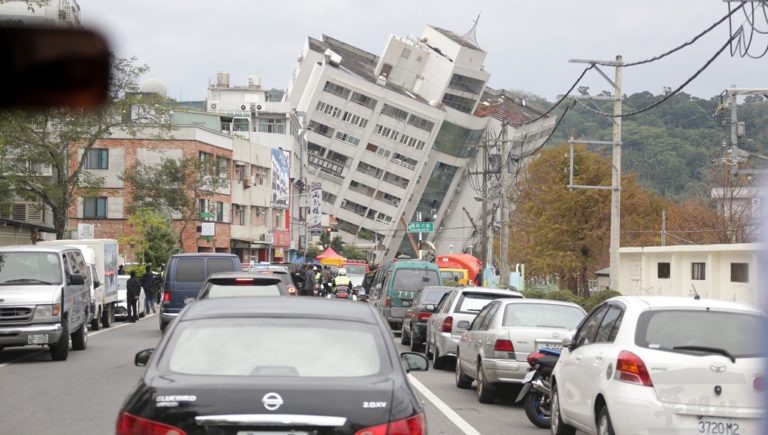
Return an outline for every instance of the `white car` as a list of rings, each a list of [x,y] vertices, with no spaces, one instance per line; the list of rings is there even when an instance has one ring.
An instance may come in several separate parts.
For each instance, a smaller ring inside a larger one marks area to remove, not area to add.
[[[565,339],[562,353],[553,373],[551,432],[555,435],[574,434],[576,429],[592,434],[655,434],[670,433],[748,435],[761,433],[765,413],[762,400],[766,359],[761,356],[760,337],[766,320],[762,313],[750,307],[726,301],[663,297],[616,297],[596,307],[580,325],[572,339]]]
[[[130,277],[129,275],[117,275],[118,283],[118,297],[117,308],[115,314],[116,318],[128,319],[127,300],[127,282]],[[139,296],[138,303],[138,309],[139,317],[144,317],[146,313],[145,310],[145,297],[144,290],[142,289]]]

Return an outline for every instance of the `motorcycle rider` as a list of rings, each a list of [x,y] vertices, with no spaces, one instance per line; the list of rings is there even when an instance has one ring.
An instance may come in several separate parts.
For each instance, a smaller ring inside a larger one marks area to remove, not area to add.
[[[345,286],[350,287],[351,285],[351,281],[347,274],[346,270],[344,268],[340,268],[338,271],[338,275],[337,276],[334,280],[334,286],[338,287],[339,286]]]

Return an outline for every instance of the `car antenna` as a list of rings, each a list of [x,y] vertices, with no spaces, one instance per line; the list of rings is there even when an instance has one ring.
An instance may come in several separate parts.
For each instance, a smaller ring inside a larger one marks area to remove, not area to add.
[[[696,289],[694,284],[692,282],[691,286],[694,293],[694,300],[699,300],[701,299],[699,294]]]

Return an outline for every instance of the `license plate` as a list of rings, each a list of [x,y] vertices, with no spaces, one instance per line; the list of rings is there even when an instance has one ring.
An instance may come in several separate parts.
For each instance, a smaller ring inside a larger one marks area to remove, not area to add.
[[[705,418],[707,417],[699,419],[697,427],[697,433],[711,435],[748,435],[742,431],[738,422],[729,419],[717,418]]]
[[[28,336],[28,344],[48,344],[49,342],[49,338],[48,334],[31,334],[29,335]]]
[[[544,345],[546,346],[541,346],[539,347],[539,351],[545,350],[557,352],[561,352],[562,350],[562,346],[556,345]]]
[[[532,370],[528,372],[524,378],[523,377],[522,383],[526,383],[530,382],[533,378],[536,372],[535,370]]]
[[[309,432],[299,431],[238,431],[236,435],[309,435]]]

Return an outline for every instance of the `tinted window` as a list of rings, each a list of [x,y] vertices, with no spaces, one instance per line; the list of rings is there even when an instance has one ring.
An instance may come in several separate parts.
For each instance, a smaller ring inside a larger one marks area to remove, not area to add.
[[[500,303],[492,303],[487,306],[487,313],[485,318],[480,326],[482,330],[488,330],[499,308]]]
[[[445,295],[442,299],[438,307],[438,312],[444,312],[446,313],[450,311],[450,307],[453,305],[453,300],[456,298],[457,294],[456,292]]]
[[[485,307],[485,308],[481,310],[477,316],[473,321],[470,326],[473,331],[483,330],[483,323],[487,316],[489,311],[488,307]]]
[[[606,304],[598,308],[590,314],[583,325],[578,329],[575,339],[576,346],[580,346],[590,344],[594,342],[597,330],[608,308]]]
[[[613,342],[618,331],[623,315],[623,311],[617,307],[611,306],[603,319],[596,336],[595,342]]]
[[[461,297],[455,311],[462,313],[472,314],[476,314],[490,302],[496,299],[513,297],[515,296],[481,293],[465,292]]]
[[[204,264],[202,258],[179,258],[177,261],[175,275],[175,281],[180,282],[201,282],[205,280],[204,273]]]
[[[277,285],[225,285],[211,284],[207,293],[207,298],[243,297],[260,296],[280,296],[280,291]]]
[[[432,304],[438,304],[442,298],[444,294],[445,294],[450,290],[428,290],[426,289],[422,291],[419,304],[423,305]]]
[[[239,268],[236,269],[232,258],[209,258],[207,261],[207,272],[209,276],[214,273],[223,272],[229,272],[241,269]]]
[[[362,275],[366,273],[365,266],[358,265],[354,265],[346,264],[344,267],[349,275]]]
[[[635,339],[636,345],[646,348],[706,355],[711,352],[674,349],[679,346],[699,346],[725,350],[735,357],[759,356],[760,350],[758,345],[761,332],[766,326],[763,318],[750,314],[712,311],[670,310],[644,312],[639,319]]]
[[[582,309],[575,307],[550,304],[534,304],[530,303],[522,304],[512,303],[505,307],[503,320],[502,322],[503,326],[524,327],[575,329],[586,315]]]
[[[19,285],[33,285],[38,284],[42,281],[47,283],[58,284],[62,282],[60,263],[58,259],[58,255],[54,253],[36,252],[8,252],[6,253],[0,253],[0,285],[7,285],[12,284]]]
[[[162,354],[161,367],[174,372],[192,375],[267,377],[277,376],[318,378],[361,377],[374,375],[391,370],[384,348],[383,337],[376,326],[352,322],[322,320],[243,318],[233,319],[206,319],[179,323],[167,348]]]
[[[392,285],[392,291],[407,291],[414,292],[422,289],[426,286],[435,285],[439,285],[440,283],[438,274],[434,270],[414,269],[396,269]]]

